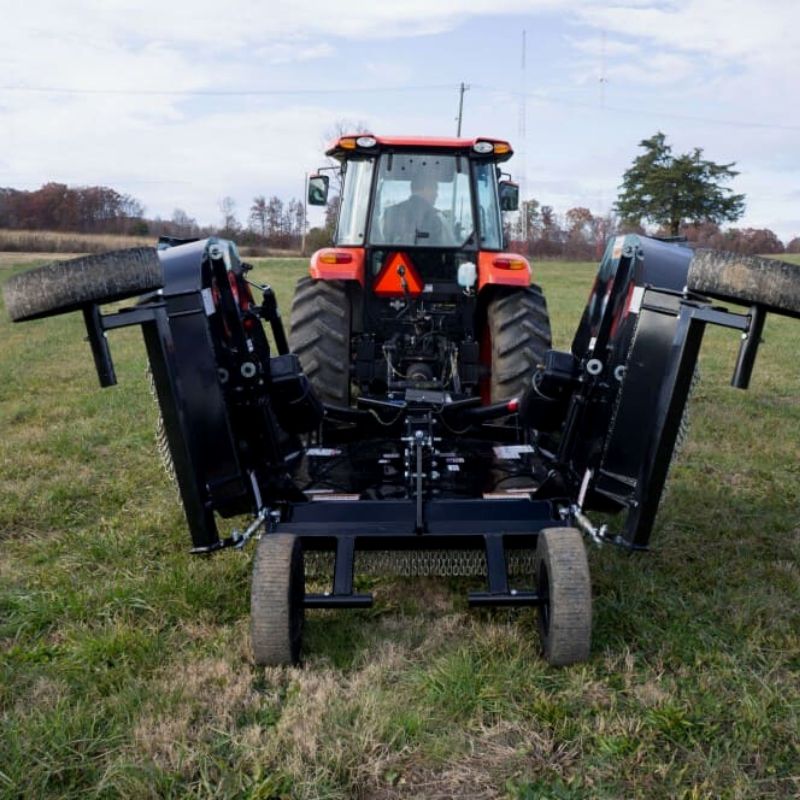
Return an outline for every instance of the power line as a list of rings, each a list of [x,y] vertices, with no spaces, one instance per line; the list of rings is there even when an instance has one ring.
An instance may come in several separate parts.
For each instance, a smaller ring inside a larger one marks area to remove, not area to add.
[[[724,119],[645,109],[635,106],[617,107],[585,101],[567,100],[550,96],[543,92],[523,92],[526,97],[555,105],[619,112],[628,116],[652,116],[732,127],[792,131],[800,131],[800,125],[784,125],[776,123]],[[514,93],[505,88],[473,84],[473,89],[496,92]]]
[[[44,94],[89,95],[150,96],[287,96],[382,93],[420,91],[452,91],[453,84],[431,84],[433,85],[362,87],[287,89],[193,89],[178,90],[172,89],[99,89],[49,86],[0,86],[0,92],[10,92]]]
[[[358,87],[283,89],[99,89],[70,87],[1,85],[0,92],[36,94],[52,94],[82,96],[154,96],[177,97],[234,97],[327,96],[361,94],[379,94],[430,91],[452,91],[454,84],[429,84],[427,85]],[[789,131],[800,131],[800,126],[766,122],[724,119],[641,108],[635,105],[616,107],[606,105],[603,98],[600,103],[556,98],[541,92],[519,92],[522,96],[554,105],[619,112],[628,116],[649,116],[737,128]],[[471,84],[468,88],[496,92],[509,92],[508,88]]]

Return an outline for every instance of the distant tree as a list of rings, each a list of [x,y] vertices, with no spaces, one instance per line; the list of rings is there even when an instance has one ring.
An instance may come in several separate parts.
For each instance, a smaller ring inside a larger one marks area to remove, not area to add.
[[[719,248],[721,244],[723,235],[719,225],[713,222],[702,222],[683,227],[682,234],[685,235],[688,241],[702,247]],[[665,227],[663,230],[664,235],[668,235],[668,231]]]
[[[294,198],[289,201],[287,208],[287,212],[289,219],[290,232],[293,237],[301,237],[304,231],[305,221],[305,215],[303,203]]]
[[[145,214],[145,206],[135,198],[126,194],[122,194],[120,202],[120,212],[123,218],[133,221],[141,220]]]
[[[778,254],[784,252],[784,247],[782,243],[775,233],[769,229],[763,229],[745,228],[737,231],[737,236],[733,249],[736,252],[751,254]]]
[[[177,208],[173,212],[171,219],[171,230],[173,236],[188,238],[194,236],[197,232],[198,225],[195,219],[191,217],[183,209]]]
[[[702,158],[703,149],[695,148],[692,152],[674,156],[663,132],[659,132],[638,144],[645,152],[636,158],[624,175],[616,205],[616,209],[626,222],[639,222],[643,219],[668,227],[671,235],[677,236],[684,221],[696,223],[707,221],[713,222],[734,221],[744,214],[745,197],[741,194],[732,194],[732,189],[720,185],[739,174],[732,169],[734,163],[718,164]]]
[[[278,239],[282,236],[283,216],[283,202],[278,196],[271,196],[267,204],[267,223],[266,227],[267,231],[267,236],[271,239]]]
[[[306,239],[306,251],[311,252],[332,245],[332,238],[329,231],[325,228],[321,227],[314,227],[309,230]]]
[[[267,226],[268,208],[265,196],[261,195],[254,197],[251,207],[249,218],[251,228],[261,235],[265,239],[267,235]]]
[[[220,232],[224,235],[229,237],[234,235],[242,228],[236,217],[236,204],[234,199],[229,196],[224,196],[219,203],[219,208],[222,215],[222,227]]]
[[[794,237],[787,245],[785,251],[787,253],[795,254],[800,253],[800,237]]]
[[[595,242],[598,232],[598,221],[589,209],[584,207],[576,207],[568,210],[565,215],[565,222],[566,226],[565,235],[564,254],[567,258],[580,259],[587,259],[592,257],[595,251]]]

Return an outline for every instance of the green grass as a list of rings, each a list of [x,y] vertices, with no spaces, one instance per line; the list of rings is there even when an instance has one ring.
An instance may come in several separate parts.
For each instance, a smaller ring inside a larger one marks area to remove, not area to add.
[[[76,314],[14,326],[0,315],[0,797],[483,798],[714,798],[795,797],[800,791],[800,393],[798,363],[800,324],[783,318],[769,317],[750,392],[728,388],[738,341],[730,332],[711,330],[701,358],[702,380],[693,398],[690,441],[675,468],[651,553],[633,558],[608,549],[590,552],[595,594],[593,655],[587,665],[551,670],[539,659],[533,612],[466,611],[460,583],[432,580],[378,580],[376,608],[366,611],[308,613],[305,669],[255,669],[247,639],[249,551],[200,560],[188,557],[188,534],[173,491],[162,472],[152,442],[156,413],[145,382],[145,352],[137,330],[110,335],[120,386],[100,391]],[[567,347],[593,278],[593,265],[549,263],[534,268],[547,293],[557,347]],[[287,318],[292,284],[305,267],[297,260],[258,262],[254,277],[272,282]]]

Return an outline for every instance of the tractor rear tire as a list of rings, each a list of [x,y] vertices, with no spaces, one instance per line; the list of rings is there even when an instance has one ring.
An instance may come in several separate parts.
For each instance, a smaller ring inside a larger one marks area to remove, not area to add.
[[[495,403],[521,396],[529,385],[536,366],[543,363],[545,354],[551,347],[551,331],[546,302],[540,286],[533,285],[516,290],[503,290],[490,300],[487,309],[487,322],[491,345],[491,371],[490,392],[491,402]]]
[[[259,666],[290,666],[299,663],[302,644],[305,586],[303,555],[301,541],[293,535],[279,534],[266,534],[259,540],[253,563],[251,594],[251,635],[254,660]]]
[[[74,311],[91,303],[107,303],[142,294],[163,287],[162,265],[154,248],[141,247],[85,256],[70,260],[55,262],[14,276],[7,281],[4,287],[5,304],[11,319],[15,321],[30,320]]]
[[[290,351],[296,354],[317,395],[324,404],[345,407],[350,404],[350,357],[351,307],[346,282],[318,280],[306,277],[298,280],[292,304],[289,343]]]
[[[582,535],[576,528],[551,528],[542,530],[538,535],[535,563],[537,591],[541,600],[538,617],[541,648],[546,661],[553,666],[565,666],[587,660],[590,653],[592,614],[591,585],[588,562]]]
[[[792,316],[800,316],[800,266],[769,258],[711,250],[697,250],[690,264],[686,283],[690,290],[721,300],[742,304],[764,306],[767,310]]]

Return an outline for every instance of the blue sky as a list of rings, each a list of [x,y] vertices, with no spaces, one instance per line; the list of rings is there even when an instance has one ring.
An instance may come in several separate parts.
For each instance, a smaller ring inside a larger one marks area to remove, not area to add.
[[[677,0],[673,2],[569,0],[453,0],[394,3],[303,0],[270,3],[79,0],[70,3],[0,0],[4,24],[0,39],[0,185],[33,188],[48,180],[112,185],[141,199],[150,215],[169,217],[178,206],[202,222],[218,222],[220,198],[230,194],[243,221],[254,195],[300,196],[305,173],[321,163],[324,138],[340,119],[365,121],[375,133],[454,135],[459,82],[467,82],[463,134],[508,137],[518,154],[509,166],[525,192],[562,212],[577,204],[607,212],[640,140],[661,129],[678,152],[699,146],[711,160],[736,163],[741,173],[732,186],[749,197],[747,214],[740,224],[772,227],[784,240],[800,234],[800,4],[795,0]],[[526,33],[526,67],[521,64],[523,29]]]

